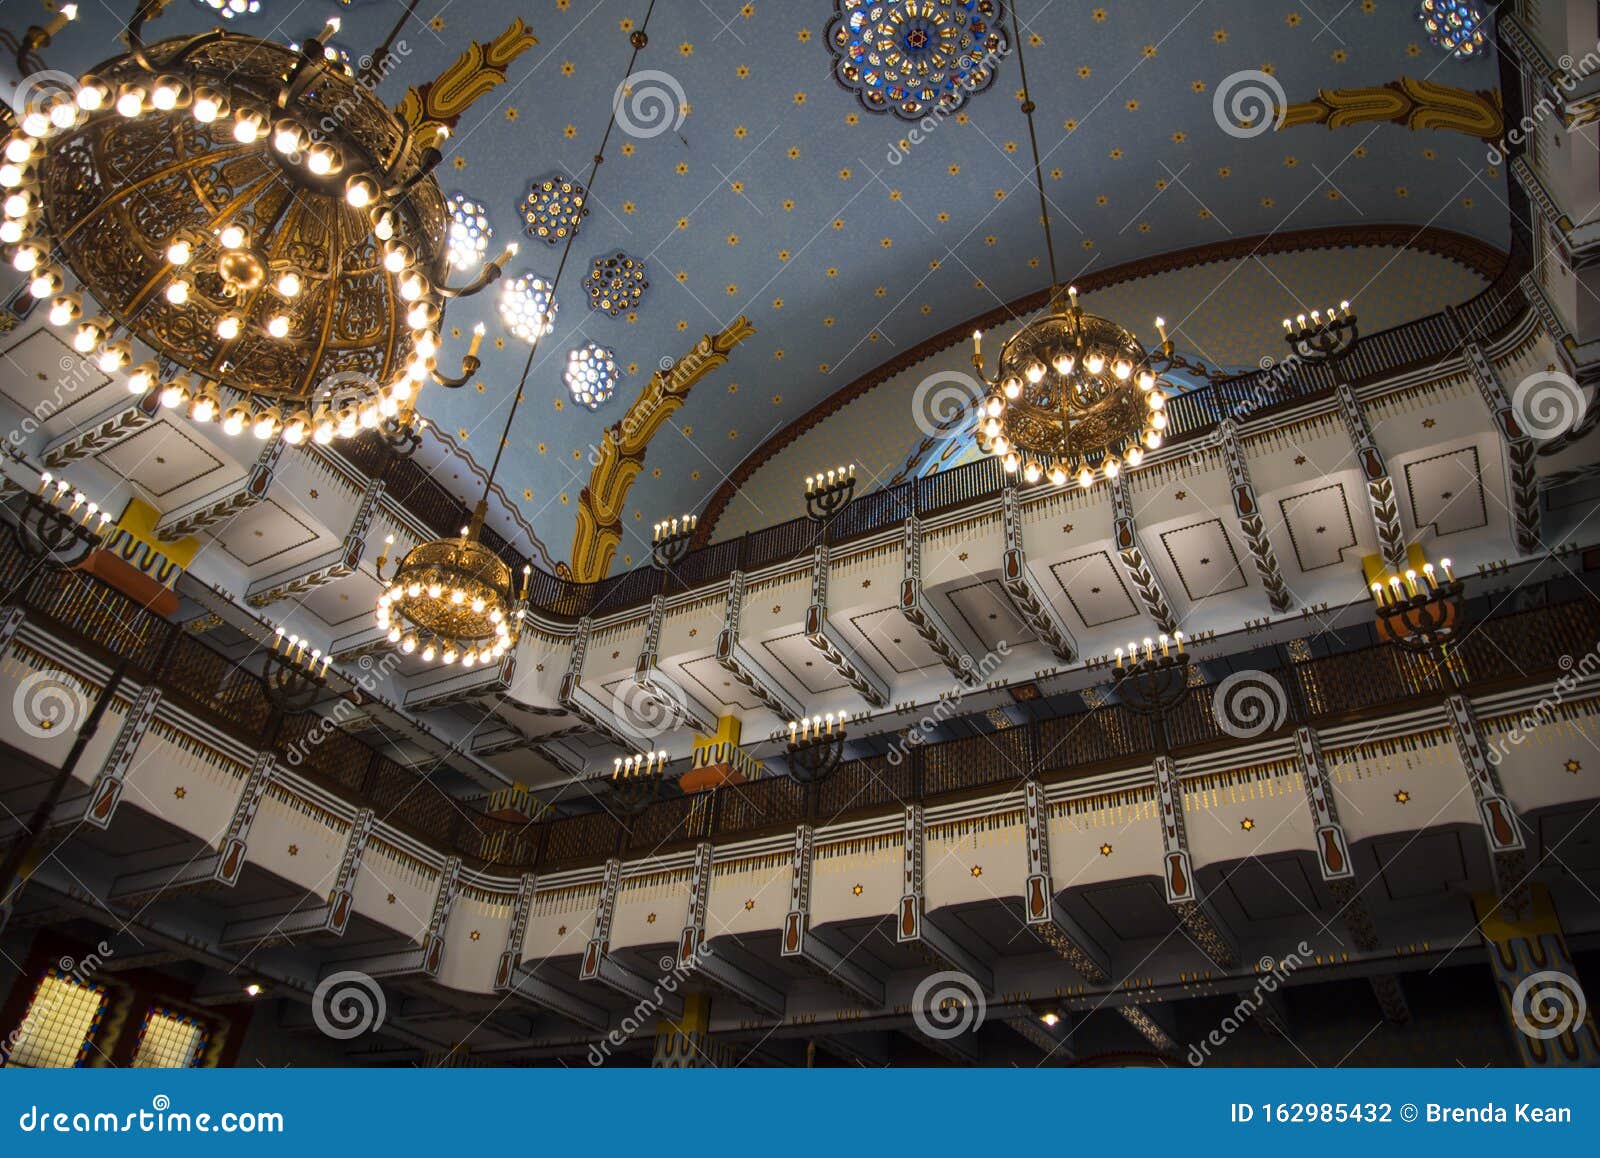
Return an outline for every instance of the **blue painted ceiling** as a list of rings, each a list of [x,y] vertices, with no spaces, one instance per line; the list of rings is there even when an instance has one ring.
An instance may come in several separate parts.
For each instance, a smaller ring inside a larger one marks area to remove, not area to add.
[[[908,146],[908,123],[866,109],[835,80],[825,33],[834,5],[816,0],[657,0],[638,68],[663,71],[684,95],[682,124],[652,137],[614,131],[558,294],[559,318],[536,356],[499,480],[535,533],[546,562],[567,557],[590,450],[662,362],[744,312],[758,329],[655,438],[628,505],[618,567],[646,555],[651,521],[698,507],[736,464],[771,434],[865,371],[934,334],[1048,283],[1014,55],[1000,62],[995,83]],[[1399,126],[1304,127],[1242,140],[1222,132],[1212,110],[1217,87],[1241,69],[1269,72],[1293,103],[1326,88],[1378,85],[1408,75],[1479,90],[1497,85],[1494,59],[1449,60],[1426,41],[1410,3],[1397,0],[1251,0],[1247,3],[1025,0],[1022,29],[1062,278],[1205,242],[1292,229],[1401,222],[1456,230],[1504,247],[1508,237],[1504,173],[1488,167],[1481,142],[1453,133],[1413,133]],[[524,235],[519,206],[534,179],[556,171],[582,177],[601,139],[647,0],[444,1],[423,0],[397,44],[398,65],[379,91],[391,102],[443,69],[472,38],[487,41],[520,15],[541,42],[510,66],[510,82],[479,100],[448,143],[439,183],[485,204],[499,244],[522,241],[510,271],[554,276],[561,251]],[[421,410],[478,462],[487,464],[528,349],[499,323],[493,291],[448,310],[445,368],[479,319],[490,326],[479,380],[460,391],[426,390]],[[356,56],[380,42],[403,8],[396,0],[344,4],[261,0],[261,13],[229,22],[240,31],[290,40],[312,35],[332,11],[345,19],[339,41]],[[622,249],[646,261],[650,285],[639,310],[614,318],[588,308],[582,278],[593,257]],[[572,404],[561,377],[568,350],[588,340],[610,347],[628,376],[597,413]],[[117,51],[118,20],[132,4],[90,5],[47,54],[52,65],[80,70]],[[176,0],[146,32],[151,39],[212,26],[217,19],[192,0]],[[442,471],[463,496],[477,498],[468,472],[446,465]],[[36,19],[16,0],[8,25]]]

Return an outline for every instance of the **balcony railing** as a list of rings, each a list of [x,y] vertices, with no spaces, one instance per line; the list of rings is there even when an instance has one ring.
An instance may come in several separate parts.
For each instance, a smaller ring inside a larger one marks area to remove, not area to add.
[[[1032,776],[1052,783],[1148,762],[1156,746],[1150,722],[1118,705],[934,744],[902,746],[889,753],[848,761],[831,779],[802,787],[782,774],[661,801],[626,821],[600,811],[528,821],[498,819],[447,797],[424,778],[309,714],[282,716],[268,703],[257,674],[224,660],[188,634],[92,578],[72,572],[28,572],[28,561],[16,551],[0,552],[0,586],[27,608],[29,618],[90,655],[128,657],[135,681],[153,682],[182,706],[254,749],[265,739],[294,771],[446,854],[454,852],[479,865],[515,872],[579,866],[608,858],[791,830],[796,825],[894,811],[913,800],[932,803],[989,792]],[[1280,665],[1271,671],[1285,692],[1286,710],[1275,736],[1302,724],[1319,728],[1436,703],[1453,688],[1434,662],[1386,644]],[[1600,640],[1600,601],[1585,589],[1577,597],[1472,623],[1454,653],[1474,694],[1554,679]],[[1212,711],[1212,685],[1193,686],[1166,720],[1171,750],[1185,757],[1240,742],[1220,728]]]
[[[723,582],[734,569],[750,572],[797,557],[824,540],[833,546],[900,526],[911,515],[925,518],[997,497],[1007,482],[998,462],[988,457],[953,469],[863,494],[837,515],[823,534],[811,520],[801,517],[695,550],[668,573],[647,565],[594,582],[576,583],[535,568],[530,588],[529,607],[550,618],[569,623],[585,615],[610,614],[647,606],[654,596]],[[1357,386],[1456,356],[1460,343],[1448,318],[1442,311],[1362,338],[1335,368],[1316,363],[1281,365],[1213,383],[1168,400],[1168,444],[1208,435],[1223,418],[1259,415],[1329,393],[1340,381]],[[400,461],[391,466],[387,484],[392,495],[438,535],[454,535],[469,519],[468,509],[414,461]],[[1465,330],[1485,344],[1517,321],[1528,308],[1519,283],[1525,263],[1515,254],[1492,284],[1456,311]],[[384,453],[375,438],[359,438],[340,444],[350,464],[374,476],[384,467]],[[526,560],[486,527],[482,538],[519,573]]]

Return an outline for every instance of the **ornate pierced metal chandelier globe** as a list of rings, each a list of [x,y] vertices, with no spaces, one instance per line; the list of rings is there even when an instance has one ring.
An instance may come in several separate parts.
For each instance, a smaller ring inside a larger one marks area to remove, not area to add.
[[[479,539],[485,504],[480,504],[471,524],[457,538],[433,540],[419,544],[406,555],[377,603],[377,623],[404,654],[419,652],[423,661],[470,666],[498,661],[517,641],[524,613],[522,609],[531,568],[524,568],[522,593],[515,592],[511,568]]]
[[[129,26],[130,52],[100,64],[76,86],[23,113],[4,147],[5,221],[0,233],[9,257],[76,349],[108,372],[127,368],[130,391],[160,390],[162,402],[232,433],[324,442],[354,435],[394,417],[432,370],[446,300],[481,287],[444,287],[450,213],[431,172],[439,158],[432,131],[415,132],[313,39],[298,48],[221,30],[144,44],[140,32],[147,5]]]
[[[1162,327],[1162,343],[1152,355],[1130,331],[1103,317],[1084,311],[1072,289],[1052,291],[1047,312],[1025,325],[1003,344],[992,376],[984,376],[980,336],[975,334],[974,364],[989,389],[978,414],[979,447],[999,457],[1008,473],[1020,473],[1030,484],[1046,477],[1059,486],[1074,480],[1086,489],[1099,478],[1113,479],[1124,466],[1138,466],[1147,451],[1159,448],[1167,422],[1160,373],[1171,365],[1172,348]]]

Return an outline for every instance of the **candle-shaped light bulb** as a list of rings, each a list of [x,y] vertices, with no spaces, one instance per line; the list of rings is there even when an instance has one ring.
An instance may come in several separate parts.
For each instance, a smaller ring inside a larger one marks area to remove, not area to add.
[[[1320,314],[1318,310],[1313,309],[1310,314],[1311,321],[1314,327],[1321,326]]]
[[[1350,315],[1349,302],[1346,300],[1342,300],[1339,305],[1340,311],[1347,319]]]
[[[855,464],[851,463],[848,469],[848,477],[853,480],[855,476]]]
[[[1441,568],[1443,569],[1447,582],[1453,583],[1455,579],[1451,561],[1448,557],[1441,559]]]
[[[806,490],[806,494],[809,495],[813,493],[814,485],[814,477],[809,475],[805,478]]]
[[[1404,573],[1407,589],[1411,595],[1415,596],[1419,593],[1417,583],[1417,572],[1413,569],[1409,569]]]
[[[1161,341],[1165,345],[1168,341],[1164,318],[1158,316],[1155,321]]]
[[[48,486],[53,477],[50,471],[41,472],[40,479],[40,485],[37,493],[42,494]]]
[[[1116,665],[1118,669],[1122,669],[1122,664],[1124,652],[1120,646],[1115,649]]]
[[[1306,327],[1306,315],[1303,313],[1296,315],[1296,322],[1300,329],[1304,330]]]
[[[1077,307],[1077,291],[1075,286],[1070,286],[1069,284],[1068,291],[1070,303],[1074,309]]]
[[[1371,585],[1371,589],[1375,601],[1378,605],[1382,606],[1384,602],[1382,584],[1374,581]]]
[[[1181,631],[1174,631],[1174,640],[1176,644],[1176,648],[1179,655],[1183,654],[1183,637]]]
[[[1159,642],[1163,659],[1169,655],[1169,637],[1164,633],[1159,634]]]
[[[798,725],[796,721],[790,721],[789,726],[789,743],[793,744],[796,739]]]
[[[485,324],[481,321],[474,325],[472,332],[472,338],[469,344],[468,357],[477,357],[480,348],[486,331]]]
[[[974,359],[981,359],[981,331],[976,329],[973,333]]]
[[[1153,658],[1154,651],[1152,638],[1148,637],[1144,637],[1143,644],[1146,660]]]
[[[1285,317],[1282,321],[1283,326],[1286,332],[1292,334],[1293,330],[1293,323],[1289,318]]]
[[[1430,563],[1425,563],[1423,569],[1423,575],[1429,591],[1435,591],[1438,585],[1434,573],[1434,566]]]

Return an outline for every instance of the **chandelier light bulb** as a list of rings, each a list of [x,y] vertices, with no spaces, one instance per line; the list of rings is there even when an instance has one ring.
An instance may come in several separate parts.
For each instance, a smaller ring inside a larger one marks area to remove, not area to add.
[[[303,409],[295,412],[285,424],[283,432],[283,439],[291,445],[298,445],[304,442],[310,426],[311,418],[310,414]]]
[[[252,428],[254,436],[259,440],[264,441],[270,438],[277,428],[282,416],[276,407],[268,407],[257,415]]]
[[[1058,352],[1053,361],[1053,365],[1058,375],[1065,377],[1070,374],[1074,365],[1074,360],[1071,354],[1064,352]]]
[[[267,322],[266,329],[270,336],[280,339],[288,335],[290,324],[287,316],[281,314],[272,316]]]
[[[1148,405],[1152,411],[1159,411],[1163,409],[1165,405],[1165,396],[1159,392],[1151,391],[1147,396]]]
[[[33,245],[26,245],[18,248],[13,257],[12,262],[14,268],[19,272],[27,273],[32,271],[37,265],[42,255],[41,249]]]
[[[124,85],[120,91],[115,106],[116,112],[124,118],[133,119],[142,114],[145,94],[145,90],[141,87],[136,85]]]
[[[25,136],[13,136],[7,140],[4,150],[4,157],[8,162],[19,164],[26,162],[31,156],[33,151],[33,142]]]
[[[99,351],[98,364],[102,372],[109,374],[119,370],[131,360],[132,347],[130,342],[124,339],[108,343]]]
[[[1014,400],[1020,395],[1021,389],[1021,380],[1015,376],[1009,376],[1002,383],[1002,392],[1007,400]]]
[[[183,376],[179,376],[164,386],[160,396],[160,404],[166,409],[175,409],[184,404],[188,396],[188,379]]]
[[[380,194],[378,186],[372,178],[363,174],[356,174],[347,179],[345,189],[346,202],[353,208],[362,209],[372,204]]]
[[[38,301],[59,294],[63,287],[63,282],[59,271],[53,268],[45,268],[36,272],[30,283],[30,295]]]
[[[1145,434],[1144,441],[1147,447],[1152,451],[1160,448],[1162,441],[1162,436],[1155,430],[1151,430]]]
[[[222,318],[217,322],[216,329],[217,336],[226,341],[230,341],[238,337],[241,324],[237,317],[229,315]]]
[[[196,93],[191,112],[197,122],[203,124],[212,124],[225,114],[227,109],[226,98],[215,91],[207,88],[201,88]]]
[[[1088,372],[1093,375],[1097,375],[1101,373],[1105,365],[1105,360],[1103,355],[1097,351],[1088,355],[1085,361],[1085,366]]]
[[[218,235],[219,242],[225,249],[236,250],[244,247],[246,240],[246,234],[242,227],[234,224],[230,224],[222,229]]]
[[[337,153],[326,145],[316,145],[310,151],[307,158],[307,167],[309,171],[318,176],[326,176],[335,172],[340,167],[340,160]]]
[[[1157,431],[1161,431],[1165,429],[1168,423],[1166,415],[1162,412],[1158,411],[1152,414],[1150,421],[1152,428]]]
[[[1024,370],[1024,374],[1027,380],[1030,384],[1037,385],[1043,378],[1045,374],[1045,367],[1043,363],[1035,361],[1029,364]]]
[[[292,299],[298,296],[302,288],[300,276],[293,271],[285,271],[278,279],[275,284],[275,288],[278,294],[287,299]]]
[[[81,323],[76,330],[73,341],[74,348],[78,353],[87,355],[95,351],[104,337],[104,333],[102,329],[103,318]]]
[[[1137,446],[1132,446],[1127,451],[1126,456],[1127,462],[1130,467],[1137,467],[1142,463],[1143,457],[1143,452],[1141,448]]]
[[[240,110],[235,116],[233,135],[236,142],[243,144],[253,144],[260,136],[264,128],[264,118],[260,113],[249,110]]]
[[[60,99],[50,108],[49,117],[51,125],[57,129],[64,130],[70,127],[76,122],[79,110],[75,102],[69,99]]]
[[[208,390],[199,395],[194,401],[190,412],[192,419],[198,422],[211,422],[217,415],[217,397]]]
[[[173,305],[180,306],[186,303],[189,297],[190,287],[188,282],[180,279],[172,281],[167,287],[165,291],[166,300]]]
[[[0,243],[9,244],[15,244],[23,238],[25,231],[23,223],[17,220],[8,219],[0,223]]]
[[[158,379],[159,370],[157,364],[153,362],[145,362],[134,368],[130,373],[127,379],[127,388],[130,395],[144,395]]]
[[[1133,368],[1131,364],[1124,360],[1118,360],[1113,367],[1113,373],[1118,380],[1125,381],[1131,376]]]
[[[1004,405],[1003,401],[998,397],[991,396],[986,403],[986,412],[992,418],[997,418],[1003,413]]]
[[[287,155],[299,152],[303,141],[303,134],[299,126],[290,121],[282,121],[275,127],[273,137],[273,146],[278,152]]]
[[[410,253],[408,247],[401,244],[396,244],[387,250],[383,259],[385,269],[391,273],[400,273],[406,269],[410,261]]]
[[[3,204],[3,210],[6,217],[14,219],[21,218],[27,215],[32,209],[32,197],[27,191],[19,190],[8,195]]]
[[[1050,469],[1049,476],[1051,483],[1057,486],[1064,486],[1067,480],[1067,475],[1063,467],[1059,464],[1056,464]]]
[[[192,258],[192,245],[190,241],[181,238],[175,240],[168,245],[165,256],[169,263],[179,266],[186,264]]]
[[[1029,459],[1023,471],[1023,475],[1026,482],[1031,483],[1037,483],[1042,476],[1042,469],[1038,463]]]
[[[52,302],[48,317],[51,324],[58,326],[64,326],[77,319],[81,313],[81,296],[74,293],[57,296]]]
[[[1094,479],[1093,473],[1089,468],[1085,467],[1080,470],[1077,481],[1081,489],[1088,489],[1093,485]]]
[[[992,452],[996,454],[1003,455],[1007,454],[1011,448],[1009,440],[1004,437],[1004,434],[996,437],[992,440],[991,447]]]
[[[158,111],[169,112],[176,108],[179,102],[180,92],[177,84],[172,78],[162,77],[157,82],[150,94],[151,105]]]
[[[22,167],[18,164],[9,162],[0,167],[0,187],[9,188],[16,188],[22,182]]]
[[[222,418],[221,428],[226,435],[237,436],[242,433],[246,421],[247,415],[243,407],[235,403],[227,409]]]
[[[1018,469],[1020,462],[1019,457],[1013,452],[1004,455],[1002,460],[1004,468],[1007,473],[1015,473]]]
[[[21,126],[24,132],[35,138],[42,137],[48,134],[51,128],[50,118],[42,111],[34,111],[26,114],[22,117]]]
[[[1120,468],[1120,464],[1116,459],[1107,457],[1102,463],[1102,469],[1107,479],[1114,479],[1119,474]]]

